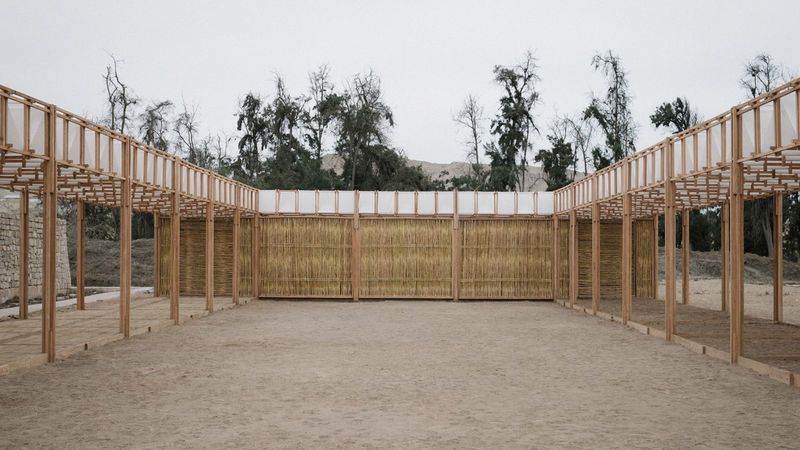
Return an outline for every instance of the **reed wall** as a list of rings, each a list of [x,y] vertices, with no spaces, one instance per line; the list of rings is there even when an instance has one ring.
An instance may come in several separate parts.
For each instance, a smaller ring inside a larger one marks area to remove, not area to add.
[[[530,219],[470,219],[461,222],[462,232],[462,256],[460,284],[460,298],[468,299],[553,299],[552,266],[552,243],[553,233],[552,220]]]
[[[367,219],[361,218],[360,223],[360,260],[361,288],[359,294],[361,298],[452,298],[452,219],[387,219],[381,218]]]
[[[352,297],[351,273],[352,220],[339,218],[291,217],[289,218],[266,218],[261,220],[261,242],[260,257],[261,295],[265,297],[289,297],[348,298]]]
[[[657,272],[654,266],[656,261],[654,253],[655,249],[654,245],[655,231],[652,220],[644,220],[640,221],[634,221],[633,230],[633,262],[634,266],[633,271],[633,294],[638,297],[656,298],[654,279],[653,281],[654,276]]]
[[[559,237],[558,235],[559,244],[559,284],[557,287],[556,297],[560,299],[564,299],[569,297],[569,220],[559,220]]]

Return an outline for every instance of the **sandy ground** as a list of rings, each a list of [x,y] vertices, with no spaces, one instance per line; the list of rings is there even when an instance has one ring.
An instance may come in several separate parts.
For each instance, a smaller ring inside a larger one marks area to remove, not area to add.
[[[800,390],[793,388],[609,322],[566,310],[552,303],[363,302],[359,303],[261,301],[154,333],[111,344],[64,361],[0,378],[0,434],[6,447],[106,448],[111,447],[284,447],[489,447],[763,447],[796,446],[800,435]]]

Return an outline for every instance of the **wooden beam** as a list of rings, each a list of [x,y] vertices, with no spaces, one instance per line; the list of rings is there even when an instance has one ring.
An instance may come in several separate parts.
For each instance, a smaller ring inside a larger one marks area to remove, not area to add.
[[[728,201],[725,201],[721,208],[721,283],[721,311],[728,311],[729,297],[730,265],[729,255],[730,247],[730,231],[729,227],[730,209]]]
[[[122,184],[120,215],[120,325],[120,331],[124,337],[130,337],[131,271],[131,221],[132,217],[131,204],[130,153],[130,139],[127,137],[123,143],[122,162],[121,161],[123,179]]]
[[[44,197],[43,226],[42,230],[43,236],[42,291],[42,302],[43,306],[42,323],[43,350],[47,355],[48,362],[54,362],[56,357],[56,258],[57,236],[56,230],[57,216],[57,165],[55,148],[56,120],[56,108],[53,104],[48,107],[48,125],[46,131],[48,137],[46,147],[46,158],[42,164],[44,184],[42,192]]]
[[[28,318],[28,302],[29,260],[29,195],[27,189],[23,189],[19,192],[20,196],[19,249],[19,289],[18,293],[19,303],[19,318],[23,320]]]
[[[744,266],[743,262],[744,252],[743,246],[744,234],[744,187],[741,139],[741,127],[737,109],[733,107],[731,115],[732,129],[732,137],[731,148],[732,152],[730,190],[730,272],[731,276],[730,293],[730,357],[732,363],[736,363],[738,359],[743,353],[744,280],[743,275]]]
[[[575,305],[577,300],[578,288],[578,230],[577,215],[574,207],[569,212],[569,218],[570,222],[569,229],[569,301],[571,308]],[[573,207],[574,205],[575,197],[574,189],[572,190]]]
[[[233,240],[232,244],[233,248],[232,277],[232,302],[238,305],[239,303],[240,247],[241,212],[240,206],[241,194],[241,189],[239,185],[235,185],[234,191],[235,207],[233,221]],[[297,199],[297,195],[295,195],[295,199]]]
[[[85,310],[85,203],[80,200],[75,203],[77,216],[76,225],[76,306],[78,310]]]
[[[180,182],[180,167],[177,160],[173,160],[172,187],[173,191],[171,200],[170,223],[170,318],[176,324],[180,323],[179,301],[180,253],[180,194],[179,190]]]
[[[214,309],[214,239],[215,217],[214,190],[214,184],[213,179],[210,175],[208,186],[205,223],[205,270],[205,285],[206,309],[210,314]]]
[[[461,258],[461,247],[462,243],[461,238],[460,218],[458,212],[458,193],[457,189],[453,191],[453,220],[452,229],[451,252],[451,273],[452,277],[451,286],[453,301],[459,301],[460,295]]]
[[[622,254],[622,316],[623,324],[627,324],[631,317],[632,297],[632,257],[631,259],[633,245],[632,234],[631,196],[629,188],[630,175],[629,174],[629,164],[625,163],[623,167],[624,169],[622,173],[623,199]]]
[[[684,208],[681,213],[682,225],[682,304],[689,304],[689,284],[690,276],[689,272],[690,242],[689,236],[690,230],[690,211],[688,208]]]
[[[774,240],[773,267],[773,320],[777,323],[783,322],[783,195],[779,193],[774,195],[773,239]]]
[[[594,177],[592,184],[593,189],[592,208],[591,234],[592,238],[591,242],[592,248],[591,254],[592,260],[591,268],[592,290],[592,313],[596,315],[600,305],[600,206],[597,200],[598,194],[598,178]]]
[[[665,304],[665,339],[671,340],[673,334],[675,329],[676,292],[675,253],[676,247],[675,218],[675,187],[673,179],[674,164],[670,163],[673,161],[673,144],[667,140],[666,147],[667,175],[665,181],[665,213],[664,217],[665,229],[665,281],[666,285]]]
[[[560,281],[559,267],[561,255],[560,256],[559,219],[558,215],[554,214],[553,216],[552,233],[552,256],[553,254],[552,263],[552,292],[553,299],[559,299],[561,295],[559,287]]]
[[[353,301],[359,301],[360,289],[360,247],[361,235],[359,219],[359,206],[360,192],[356,191],[354,194],[355,199],[354,204],[351,235],[351,288]]]

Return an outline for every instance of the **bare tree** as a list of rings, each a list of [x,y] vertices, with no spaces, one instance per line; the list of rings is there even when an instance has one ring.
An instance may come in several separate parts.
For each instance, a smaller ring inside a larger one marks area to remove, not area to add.
[[[570,135],[570,139],[576,152],[580,157],[583,164],[583,173],[588,175],[590,162],[592,161],[592,155],[595,145],[594,141],[597,130],[597,126],[595,121],[590,119],[576,118],[568,118],[568,126]]]
[[[745,72],[743,76],[740,80],[740,85],[747,91],[751,98],[757,97],[773,89],[782,83],[786,82],[786,70],[775,62],[769,54],[763,53],[758,55],[752,60],[745,64]]]
[[[106,71],[103,76],[106,89],[108,113],[107,124],[111,129],[125,134],[127,124],[131,123],[134,116],[133,109],[140,99],[134,95],[128,85],[121,80],[118,71],[118,66],[121,61],[110,55],[112,62],[106,67]]]
[[[173,107],[172,101],[167,100],[152,103],[146,107],[143,113],[139,115],[139,133],[143,142],[148,145],[164,151],[168,151],[169,145],[168,132],[169,134],[169,120],[168,116]]]
[[[484,109],[480,104],[477,98],[470,94],[464,100],[462,107],[454,117],[454,121],[458,124],[466,128],[470,135],[470,139],[467,143],[468,146],[467,159],[470,164],[470,169],[473,175],[482,170],[480,159],[481,139],[483,131],[484,113]]]
[[[316,71],[309,73],[309,95],[308,100],[311,106],[303,112],[302,120],[306,131],[304,135],[306,141],[311,148],[317,160],[321,159],[324,149],[324,140],[329,127],[336,118],[342,104],[343,97],[334,92],[335,87],[330,80],[330,72],[328,66],[322,65]]]
[[[176,152],[184,154],[187,162],[206,168],[213,168],[213,159],[208,147],[209,141],[198,140],[198,135],[197,106],[189,107],[184,100],[183,105],[183,111],[177,115],[174,125],[174,130],[176,137]]]

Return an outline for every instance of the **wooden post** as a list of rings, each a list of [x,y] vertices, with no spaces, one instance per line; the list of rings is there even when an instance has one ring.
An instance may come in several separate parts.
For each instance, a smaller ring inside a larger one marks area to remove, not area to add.
[[[592,206],[592,262],[591,266],[592,270],[592,313],[596,315],[600,304],[600,207],[597,200],[598,194],[598,178],[592,179],[592,193],[593,197]]]
[[[729,227],[730,209],[728,201],[725,201],[721,208],[721,284],[721,311],[728,311],[729,297],[730,265],[729,255],[730,247],[730,232]]]
[[[28,303],[29,261],[29,196],[27,188],[19,191],[20,197],[19,248],[19,289],[18,293],[19,301],[19,318],[23,320],[28,318]]]
[[[180,191],[181,173],[179,164],[177,159],[173,160],[172,189],[173,189],[170,222],[170,274],[170,317],[176,324],[180,323],[179,303],[180,239]]]
[[[130,139],[126,138],[123,143],[122,177],[123,175],[120,211],[120,316],[120,331],[125,338],[130,336],[131,270],[131,191],[130,168]]]
[[[241,214],[240,204],[241,196],[241,187],[236,184],[234,191],[235,207],[233,221],[233,244],[232,281],[232,303],[239,305],[239,285],[240,263],[240,236]],[[296,194],[294,198],[298,198]]]
[[[214,194],[215,180],[213,176],[209,174],[208,191],[208,199],[206,207],[205,229],[206,233],[205,246],[205,269],[206,267],[205,280],[206,309],[210,314],[214,309],[214,241],[215,213]]]
[[[85,204],[81,199],[75,203],[77,213],[76,230],[76,306],[78,310],[85,310]]]
[[[744,283],[743,274],[744,266],[743,262],[744,254],[743,244],[744,236],[744,185],[741,140],[741,128],[737,109],[733,107],[731,115],[732,137],[731,148],[732,152],[731,167],[730,202],[730,271],[731,275],[730,294],[730,357],[732,363],[736,363],[739,356],[743,354],[743,335],[744,297],[743,293]]]
[[[571,195],[572,199],[572,206],[569,212],[570,227],[569,230],[569,298],[570,308],[576,304],[578,291],[578,227],[576,212],[574,208],[575,202],[575,191],[573,187]]]
[[[631,197],[629,185],[630,178],[629,171],[629,164],[627,161],[623,167],[622,177],[623,199],[622,254],[622,316],[623,324],[627,324],[631,317],[632,297],[632,275],[631,271],[632,265],[632,249],[633,245],[632,236],[632,227]]]
[[[673,157],[673,144],[667,140],[666,145],[666,154],[665,162],[667,175],[665,181],[665,213],[664,217],[665,227],[665,281],[666,285],[665,304],[665,338],[670,341],[675,330],[676,292],[675,253],[676,249],[675,196],[675,187],[673,179],[674,166]]]
[[[653,255],[651,280],[652,284],[651,288],[652,294],[652,298],[656,300],[658,299],[659,282],[659,266],[660,262],[659,251],[659,214],[655,214],[653,218]]]
[[[57,239],[56,232],[57,210],[57,164],[55,148],[56,110],[55,105],[50,105],[48,109],[48,117],[46,157],[42,165],[44,182],[43,187],[44,206],[43,217],[43,228],[42,297],[43,310],[42,321],[43,352],[47,353],[47,362],[54,362],[56,357],[56,338],[55,334],[56,318],[56,251]]]
[[[355,190],[354,195],[354,204],[351,237],[351,288],[353,301],[359,301],[360,287],[360,234],[359,211],[359,206],[360,192]]]
[[[451,248],[451,266],[452,282],[451,286],[453,301],[459,301],[460,295],[461,256],[461,238],[460,219],[458,211],[458,191],[454,189],[453,194],[453,220]]]
[[[681,213],[682,223],[682,304],[689,304],[689,259],[690,255],[689,251],[690,247],[690,241],[689,237],[690,229],[690,211],[688,208],[684,208]]]
[[[255,207],[256,211],[252,222],[251,237],[252,245],[251,268],[252,272],[251,276],[252,294],[253,299],[258,299],[260,296],[261,283],[260,278],[260,262],[261,240],[261,224],[260,215],[258,211],[258,193],[256,193]]]
[[[774,198],[773,239],[774,239],[773,270],[773,291],[774,303],[773,320],[777,323],[783,322],[783,197],[782,193],[775,193]]]
[[[559,283],[560,279],[559,272],[560,260],[561,254],[560,256],[559,220],[559,216],[555,213],[553,216],[553,224],[552,228],[553,232],[552,243],[553,241],[552,252],[553,256],[552,263],[552,281],[553,285],[552,290],[554,300],[560,298],[560,294]]]
[[[161,268],[160,245],[160,214],[155,211],[152,215],[154,234],[154,241],[153,264],[154,268],[153,281],[153,297],[160,297],[161,287]]]

